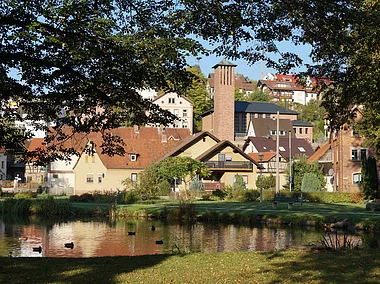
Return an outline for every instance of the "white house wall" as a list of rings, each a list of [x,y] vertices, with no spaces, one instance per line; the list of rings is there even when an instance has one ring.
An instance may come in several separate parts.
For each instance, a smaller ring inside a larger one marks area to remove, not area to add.
[[[5,179],[6,179],[7,173],[7,157],[4,153],[0,153],[0,180]]]

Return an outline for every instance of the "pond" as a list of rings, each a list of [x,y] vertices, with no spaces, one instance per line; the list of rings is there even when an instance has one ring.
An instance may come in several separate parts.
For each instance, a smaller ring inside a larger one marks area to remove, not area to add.
[[[276,250],[313,243],[319,243],[323,232],[314,228],[287,227],[250,227],[231,225],[197,223],[192,225],[183,225],[156,220],[136,219],[121,219],[113,221],[106,219],[74,219],[57,222],[46,222],[42,223],[37,221],[16,222],[7,220],[0,221],[0,255],[18,257],[90,257],[113,256],[129,256],[178,252],[222,252],[245,251],[261,251]],[[356,242],[361,242],[361,237],[355,233],[352,237]],[[75,244],[73,248],[69,245],[71,241]],[[152,226],[156,227],[154,232]]]

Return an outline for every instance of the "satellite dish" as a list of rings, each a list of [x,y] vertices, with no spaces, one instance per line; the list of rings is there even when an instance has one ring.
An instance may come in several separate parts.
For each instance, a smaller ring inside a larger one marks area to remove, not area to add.
[[[329,168],[328,175],[332,176],[334,174],[334,170],[331,168],[330,170]]]

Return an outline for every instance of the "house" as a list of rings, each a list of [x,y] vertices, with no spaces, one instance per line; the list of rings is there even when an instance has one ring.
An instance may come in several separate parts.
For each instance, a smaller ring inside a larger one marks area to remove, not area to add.
[[[276,172],[276,152],[265,152],[255,153],[252,152],[247,154],[250,157],[262,166],[262,171],[263,173],[272,174],[270,173],[275,174]],[[279,172],[283,172],[288,168],[288,164],[285,158],[280,153],[279,156]],[[260,160],[260,153],[262,154],[262,160]]]
[[[312,162],[317,161],[323,168],[329,191],[346,192],[360,192],[361,190],[360,186],[362,178],[361,176],[362,160],[370,156],[375,156],[374,149],[371,147],[367,148],[364,143],[365,137],[359,136],[355,129],[353,124],[347,122],[340,127],[340,129],[334,131],[330,134],[329,141],[318,149],[313,156],[308,159],[308,162]],[[363,116],[360,106],[354,106],[351,110],[353,122],[359,123]],[[377,164],[378,172],[380,171],[380,166]]]
[[[45,182],[46,174],[46,167],[45,167],[41,165],[37,165],[35,164],[36,160],[36,158],[31,158],[25,162],[25,174],[26,182],[29,183],[34,183],[41,184]],[[43,138],[32,138],[29,145],[28,150],[29,154],[30,153],[41,150],[41,151],[45,151],[46,150],[46,146],[45,139]]]
[[[114,191],[123,189],[122,181],[129,177],[133,181],[137,181],[138,174],[151,164],[160,160],[163,155],[181,143],[185,138],[190,136],[190,129],[180,128],[160,128],[138,127],[133,127],[119,128],[112,130],[112,134],[121,137],[125,143],[124,147],[125,155],[123,156],[118,155],[110,156],[102,152],[100,146],[102,142],[100,134],[94,133],[90,136],[87,142],[87,147],[93,147],[93,154],[83,150],[73,169],[75,180],[74,184],[75,194],[80,194],[88,192],[95,192]]]
[[[310,144],[306,140],[298,138],[291,138],[289,142],[289,138],[279,138],[279,152],[286,161],[290,160],[290,154],[292,159],[293,159],[297,156],[305,155],[306,157],[310,157],[314,152]],[[276,140],[269,137],[248,137],[244,144],[242,148],[246,154],[251,153],[259,153],[272,152],[276,153]],[[289,145],[291,144],[291,150]]]
[[[311,99],[318,100],[317,92],[315,92],[316,80],[309,77],[306,80],[305,85],[301,84],[296,76],[287,74],[275,74],[269,73],[258,81],[257,87],[262,91],[269,94],[274,102],[283,100],[291,103],[293,102],[305,105],[309,103]]]
[[[333,164],[335,164],[332,159],[332,146],[330,141],[328,141],[328,142],[320,147],[317,148],[313,155],[310,156],[307,161],[310,163],[318,162],[323,172],[325,179],[326,185],[325,187],[327,191],[332,192],[336,190],[335,186],[334,185],[334,175]]]
[[[184,96],[178,94],[173,92],[169,92],[161,95],[155,98],[152,102],[159,106],[161,108],[169,111],[173,114],[179,118],[174,121],[172,125],[168,125],[168,127],[179,128],[184,128],[189,129],[192,134],[193,130],[193,102]],[[154,126],[156,125],[151,125]]]
[[[0,148],[0,180],[6,180],[7,176],[7,157],[6,152],[4,148]]]
[[[286,182],[286,170],[289,166],[289,162],[298,158],[298,156],[304,155],[307,157],[311,156],[314,152],[311,147],[311,146],[306,140],[292,137],[288,138],[280,138],[279,141],[279,182],[281,188]],[[264,154],[263,158],[264,174],[277,173],[276,152],[276,140],[269,137],[248,137],[242,148],[245,153],[257,161],[259,153]]]
[[[291,121],[293,128],[294,133],[297,138],[302,138],[306,140],[309,144],[312,144],[313,142],[313,131],[314,125],[309,123],[306,123],[298,120],[294,120],[292,121]]]
[[[246,134],[247,137],[268,137],[275,138],[277,134],[277,120],[269,118],[252,118],[249,124],[248,130]],[[290,132],[291,137],[296,137],[293,131],[292,121],[287,119],[279,119],[279,137],[288,137]]]
[[[221,188],[225,185],[231,185],[234,183],[235,175],[237,174],[242,176],[247,188],[256,188],[255,184],[257,176],[257,169],[260,167],[259,164],[231,142],[226,140],[221,141],[217,137],[206,131],[202,131],[187,138],[175,148],[164,155],[161,159],[162,160],[168,157],[180,156],[191,157],[205,163],[207,167],[210,171],[211,175],[203,180],[206,190],[213,190]]]

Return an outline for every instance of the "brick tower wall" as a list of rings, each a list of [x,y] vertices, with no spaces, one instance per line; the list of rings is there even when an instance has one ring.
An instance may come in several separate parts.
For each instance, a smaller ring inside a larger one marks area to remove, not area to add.
[[[235,87],[234,66],[225,66],[219,65],[215,68],[214,77],[214,85],[215,89],[214,98],[214,135],[221,140],[228,140],[232,142],[234,141],[234,95]]]

